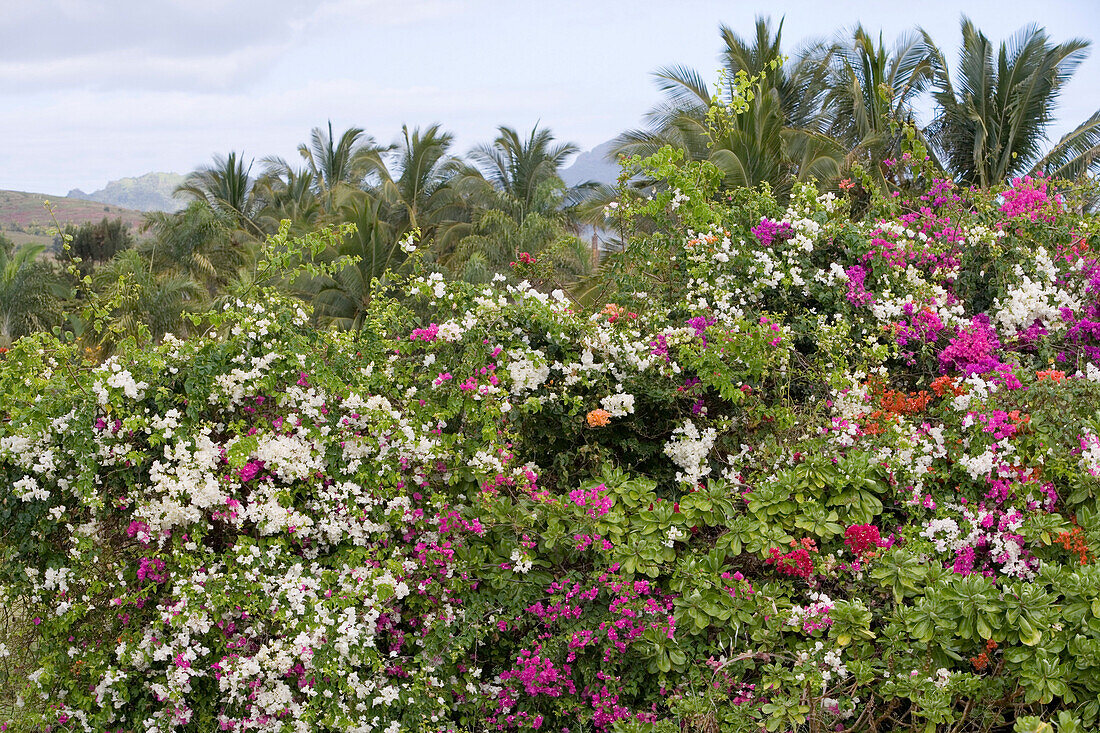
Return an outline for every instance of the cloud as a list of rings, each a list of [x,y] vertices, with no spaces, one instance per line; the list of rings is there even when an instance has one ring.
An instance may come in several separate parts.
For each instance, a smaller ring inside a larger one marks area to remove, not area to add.
[[[307,139],[310,129],[332,119],[337,135],[351,125],[362,127],[382,143],[392,142],[404,122],[413,126],[442,122],[445,128],[459,134],[455,152],[462,152],[473,143],[491,139],[499,122],[525,129],[546,112],[547,106],[560,109],[571,102],[566,94],[544,89],[471,87],[455,89],[431,85],[390,86],[360,79],[337,78],[260,91],[231,92],[147,91],[136,93],[126,90],[102,91],[75,89],[39,93],[29,100],[26,95],[0,94],[0,139],[18,140],[20,145],[0,146],[0,187],[60,194],[76,186],[91,191],[112,179],[159,169],[186,172],[209,161],[214,153],[243,152],[246,159],[278,154],[296,163],[296,146]]]
[[[463,6],[454,0],[150,0],[39,0],[18,3],[0,18],[0,92],[74,88],[102,90],[123,89],[192,90],[241,90],[265,78],[277,60],[319,37],[354,24],[369,28],[410,24],[458,12]]]
[[[66,57],[39,61],[0,61],[0,92],[62,89],[75,87],[92,90],[128,89],[221,91],[241,88],[264,76],[272,61],[287,49],[287,44],[266,44],[215,55],[189,56],[150,55],[138,50],[127,50]]]
[[[5,39],[0,55],[0,59],[34,62],[67,57],[134,52],[169,58],[215,56],[253,46],[290,41],[293,36],[292,20],[312,13],[321,3],[317,0],[239,0],[215,3],[205,0],[38,0],[19,4],[15,10],[0,17],[0,33]]]
[[[403,1],[385,0],[328,0],[320,3],[314,12],[297,26],[306,32],[323,31],[336,24],[352,22],[376,26],[398,26],[427,21],[433,21],[460,14],[466,7],[466,3],[459,0],[407,0]]]

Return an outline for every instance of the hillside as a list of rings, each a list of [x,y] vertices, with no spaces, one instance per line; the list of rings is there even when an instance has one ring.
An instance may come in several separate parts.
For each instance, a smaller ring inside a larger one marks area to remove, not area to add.
[[[31,241],[46,242],[51,241],[55,225],[80,224],[99,221],[106,217],[111,219],[120,218],[136,233],[143,224],[143,212],[102,203],[64,197],[16,191],[0,190],[0,232],[18,244]],[[53,217],[44,205],[49,200],[53,213]]]
[[[583,182],[592,181],[612,185],[616,183],[620,171],[619,165],[608,158],[613,146],[613,141],[607,141],[588,151],[580,153],[572,163],[561,171],[562,180],[568,185],[576,185]]]
[[[153,172],[137,177],[129,177],[108,182],[104,188],[90,193],[85,193],[79,189],[73,189],[68,194],[69,198],[99,202],[142,211],[156,211],[175,212],[185,207],[185,202],[173,197],[174,190],[184,181],[184,176],[176,173]]]

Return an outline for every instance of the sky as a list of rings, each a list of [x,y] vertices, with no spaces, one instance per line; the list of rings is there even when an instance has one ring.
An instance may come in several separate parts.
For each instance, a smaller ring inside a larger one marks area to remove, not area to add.
[[[60,195],[75,187],[91,193],[113,179],[156,171],[187,172],[212,161],[213,155],[239,151],[249,160],[275,154],[297,162],[296,148],[314,128],[332,122],[337,133],[356,125],[382,143],[394,142],[404,124],[423,127],[438,122],[455,135],[455,153],[493,139],[500,124],[528,132],[537,123],[586,150],[640,124],[644,113],[661,99],[650,74],[659,67],[676,64],[696,68],[707,79],[717,78],[720,23],[748,36],[758,14],[784,20],[783,35],[787,54],[807,39],[829,39],[859,22],[892,44],[898,35],[919,26],[928,31],[953,62],[956,58],[963,12],[996,43],[1032,22],[1044,26],[1055,43],[1079,36],[1100,44],[1100,4],[1097,0],[991,1],[720,0],[245,0],[0,0],[0,188]],[[1095,48],[1063,93],[1055,138],[1100,108],[1100,48]]]

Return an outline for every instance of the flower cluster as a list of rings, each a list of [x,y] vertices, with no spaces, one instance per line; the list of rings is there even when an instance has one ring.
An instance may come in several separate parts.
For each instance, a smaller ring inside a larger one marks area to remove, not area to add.
[[[1100,474],[1100,263],[1090,254],[1095,222],[1072,213],[1050,181],[1022,181],[1001,192],[964,191],[949,181],[872,203],[868,215],[853,218],[848,200],[873,188],[846,186],[839,197],[799,185],[782,205],[767,193],[741,191],[730,206],[708,186],[722,178],[705,164],[661,165],[654,201],[624,191],[613,212],[630,231],[629,261],[587,307],[526,282],[452,283],[410,251],[415,268],[374,299],[363,333],[317,330],[302,306],[270,289],[204,316],[212,327],[201,336],[137,348],[129,342],[97,365],[79,347],[45,335],[18,341],[0,361],[0,472],[5,488],[0,599],[15,617],[0,649],[20,676],[0,679],[15,701],[9,730],[297,732],[301,731],[618,730],[908,729],[1007,730],[1022,713],[1066,712],[1088,730],[1100,724],[1097,608]]]

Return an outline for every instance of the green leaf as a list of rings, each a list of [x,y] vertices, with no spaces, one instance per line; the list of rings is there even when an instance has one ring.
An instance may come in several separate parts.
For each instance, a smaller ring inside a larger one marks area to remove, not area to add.
[[[986,640],[990,639],[992,635],[992,629],[983,616],[979,616],[977,620],[977,630],[980,637]]]
[[[1019,621],[1019,633],[1021,642],[1028,646],[1034,646],[1039,643],[1042,637],[1041,632],[1037,629],[1025,618],[1021,617]]]

